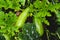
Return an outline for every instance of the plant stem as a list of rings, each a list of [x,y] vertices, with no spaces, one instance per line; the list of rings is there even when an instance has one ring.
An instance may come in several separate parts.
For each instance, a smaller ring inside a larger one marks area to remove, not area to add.
[[[60,40],[60,36],[58,32],[56,32],[57,35]]]
[[[10,40],[10,39],[9,35],[5,34],[2,35],[4,36],[6,40]]]
[[[50,31],[46,30],[47,40],[51,40],[49,38],[49,32]]]

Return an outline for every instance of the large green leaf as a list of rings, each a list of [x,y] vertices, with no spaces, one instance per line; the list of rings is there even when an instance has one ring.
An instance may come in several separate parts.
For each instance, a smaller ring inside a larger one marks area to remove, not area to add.
[[[40,40],[39,35],[36,30],[36,29],[35,25],[31,23],[27,23],[27,25],[26,23],[22,29],[22,32],[19,32],[19,35],[18,35],[20,39],[25,40]]]

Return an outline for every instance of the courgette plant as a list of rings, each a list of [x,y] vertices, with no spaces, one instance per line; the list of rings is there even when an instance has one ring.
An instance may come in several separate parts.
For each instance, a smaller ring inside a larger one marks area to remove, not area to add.
[[[50,10],[51,12],[55,12],[57,14],[58,10],[60,9],[60,6],[59,5],[60,5],[60,3],[57,3],[57,2],[54,4],[52,2],[49,2],[48,0],[42,0],[42,1],[41,0],[37,0],[32,3],[31,3],[31,0],[28,0],[26,1],[26,0],[0,0],[0,32],[2,36],[4,36],[5,37],[5,40],[40,40],[41,37],[43,36],[45,31],[46,31],[46,28],[44,28],[43,24],[46,24],[46,25],[50,26],[50,23],[48,22],[48,20],[46,20],[46,17],[51,17]],[[33,19],[31,19],[33,22],[32,23],[26,22],[27,18],[30,16],[30,17],[33,17]],[[22,11],[19,16],[16,16],[16,13],[17,11]],[[15,11],[14,12],[13,11],[5,12],[6,10],[8,11],[9,8]],[[26,5],[26,2],[27,2],[27,5]],[[3,10],[3,7],[5,10]],[[13,39],[11,38],[14,37]],[[23,8],[25,6],[25,8]],[[19,30],[19,29],[21,29]],[[22,7],[22,8],[21,7]],[[20,31],[21,31],[21,32]],[[34,34],[34,35],[33,34]],[[32,35],[33,35],[33,36]]]

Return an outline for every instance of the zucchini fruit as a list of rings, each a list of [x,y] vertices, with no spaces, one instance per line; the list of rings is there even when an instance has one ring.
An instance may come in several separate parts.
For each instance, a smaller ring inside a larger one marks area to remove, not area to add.
[[[23,26],[29,14],[30,13],[28,13],[30,8],[29,7],[25,9],[19,16],[16,23],[16,26],[20,28]]]
[[[39,34],[41,37],[44,33],[44,28],[43,28],[41,20],[37,18],[34,18],[34,21],[36,26],[36,30]]]

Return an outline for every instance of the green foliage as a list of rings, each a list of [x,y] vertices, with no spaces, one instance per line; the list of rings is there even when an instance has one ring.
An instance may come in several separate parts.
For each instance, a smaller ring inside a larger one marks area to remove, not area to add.
[[[58,10],[56,15],[57,17],[57,22],[60,23],[60,12]]]
[[[0,40],[5,40],[4,36],[0,35]]]
[[[1,21],[0,26],[5,25],[4,20],[4,15],[5,17],[4,12],[0,11],[0,23]]]
[[[58,27],[56,31],[57,34],[59,39],[60,39],[60,11],[57,11],[57,15],[56,13],[57,18],[56,23],[57,21]]]
[[[19,4],[20,0],[16,1],[18,0],[0,0],[0,8],[4,7],[5,9],[12,8],[10,9],[20,10],[21,5]]]
[[[20,0],[21,3],[24,7],[25,3],[25,0]]]
[[[37,0],[33,2],[33,4],[32,3],[30,3],[31,0],[29,0],[27,1],[27,5],[25,4],[26,3],[26,0],[0,0],[0,33],[2,33],[1,35],[3,35],[5,37],[6,40],[10,40],[10,38],[14,36],[14,38],[15,40],[40,40],[40,37],[43,36],[44,32],[47,29],[43,27],[43,23],[47,25],[50,26],[50,23],[48,22],[48,20],[46,20],[46,17],[51,17],[51,13],[50,12],[54,12],[55,13],[58,19],[57,19],[57,22],[59,22],[60,25],[60,12],[58,11],[60,9],[60,6],[59,5],[60,5],[60,3],[58,3],[58,1],[55,1],[56,2],[54,5],[53,3],[48,1],[48,0],[42,0],[41,2],[40,0]],[[33,17],[33,22],[32,23],[29,23],[27,24],[25,23],[27,19],[28,15],[33,14],[31,15]],[[15,13],[16,11],[22,11],[21,15],[20,15],[17,17]],[[14,12],[13,11],[12,12],[10,11],[7,13],[7,12],[5,12],[6,10],[8,11],[7,9],[11,8],[10,9],[14,9]],[[22,32],[19,32],[19,30],[18,30],[22,24]],[[23,6],[23,7],[29,8],[29,9],[26,9],[24,10],[25,9],[19,8]],[[38,30],[36,25],[38,25],[39,26],[39,29]],[[37,20],[36,20],[36,24],[34,20],[36,18]],[[17,37],[15,38],[15,36],[17,32]],[[18,26],[16,26],[16,24],[18,25],[19,24],[19,27]],[[2,10],[3,7],[5,10]],[[39,25],[38,25],[39,22]],[[44,31],[43,28],[44,28]],[[20,4],[20,3],[22,3]],[[30,10],[28,11],[28,10]],[[28,13],[28,12],[30,12]],[[29,14],[27,15],[27,14]],[[40,33],[42,33],[40,34]],[[18,19],[17,18],[18,18]],[[18,28],[18,29],[17,28]],[[37,30],[36,29],[37,29]],[[42,34],[42,35],[41,35]],[[37,38],[36,38],[37,37]],[[17,39],[16,39],[17,38]]]
[[[16,29],[14,25],[15,25],[17,17],[14,13],[10,12],[8,14],[3,12],[4,11],[0,11],[0,16],[1,14],[0,19],[0,29],[1,27],[0,31],[1,33],[6,34],[11,36],[15,35],[14,32]],[[1,17],[2,17],[2,18],[1,19]]]

